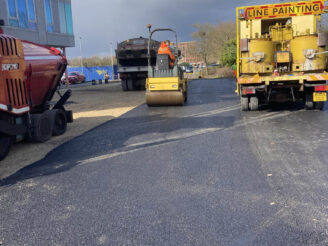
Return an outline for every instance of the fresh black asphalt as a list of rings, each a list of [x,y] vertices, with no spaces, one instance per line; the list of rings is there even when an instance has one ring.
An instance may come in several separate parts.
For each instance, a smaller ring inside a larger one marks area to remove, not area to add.
[[[224,79],[220,80],[197,80],[190,83],[188,103],[183,107],[161,107],[149,108],[143,105],[114,120],[110,121],[55,149],[42,160],[0,182],[0,245],[243,245],[258,246],[273,245],[328,245],[328,111],[305,111],[298,105],[282,105],[272,108],[263,108],[258,112],[241,112],[238,97],[234,94],[235,86],[234,80]]]

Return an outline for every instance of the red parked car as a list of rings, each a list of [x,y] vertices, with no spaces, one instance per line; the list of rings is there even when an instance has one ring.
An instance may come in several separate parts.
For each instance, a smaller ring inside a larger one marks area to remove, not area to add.
[[[75,84],[85,82],[86,76],[78,72],[70,72],[68,75],[68,79],[70,84]],[[66,80],[65,75],[62,79],[62,83],[65,84],[66,82]]]

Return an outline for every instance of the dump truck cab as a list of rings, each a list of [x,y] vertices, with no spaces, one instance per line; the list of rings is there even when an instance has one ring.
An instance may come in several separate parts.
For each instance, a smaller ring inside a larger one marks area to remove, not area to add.
[[[322,109],[327,97],[327,89],[326,80],[328,80],[327,65],[327,34],[324,29],[323,16],[328,10],[328,1],[306,1],[265,5],[243,7],[237,8],[237,92],[241,99],[242,110],[257,110],[262,103],[304,100],[306,109]]]

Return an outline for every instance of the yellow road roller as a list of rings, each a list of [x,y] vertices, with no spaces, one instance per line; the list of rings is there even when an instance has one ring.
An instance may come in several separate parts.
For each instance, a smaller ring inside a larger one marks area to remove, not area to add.
[[[146,102],[148,106],[183,106],[187,99],[188,80],[183,77],[183,71],[179,68],[178,63],[178,58],[182,55],[178,49],[177,35],[175,31],[171,29],[156,29],[151,32],[151,25],[148,25],[149,30],[148,55],[148,77],[146,83]],[[171,52],[169,41],[163,42],[158,52],[156,60],[156,66],[152,66],[151,59],[151,41],[152,37],[155,32],[163,32],[165,31],[173,32],[175,36],[175,48],[173,48]]]

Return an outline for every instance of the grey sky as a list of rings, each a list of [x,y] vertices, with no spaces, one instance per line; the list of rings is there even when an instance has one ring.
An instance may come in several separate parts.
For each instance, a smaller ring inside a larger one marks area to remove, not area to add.
[[[83,56],[102,55],[108,55],[110,51],[110,47],[109,43],[113,42],[115,49],[116,43],[131,38],[141,36],[147,36],[147,23],[153,24],[153,28],[163,27],[169,27],[176,30],[179,37],[179,41],[187,41],[191,39],[190,34],[194,30],[192,25],[196,23],[216,23],[220,21],[233,21],[235,18],[235,10],[236,6],[244,6],[256,4],[272,3],[272,0],[252,0],[248,1],[238,0],[232,0],[228,1],[224,0],[72,0],[74,28],[74,32],[76,40],[76,47],[68,49],[68,58],[76,57],[80,55],[79,46],[79,37],[82,37]],[[158,36],[157,40],[166,39],[162,36]],[[280,2],[278,0],[273,2]]]

